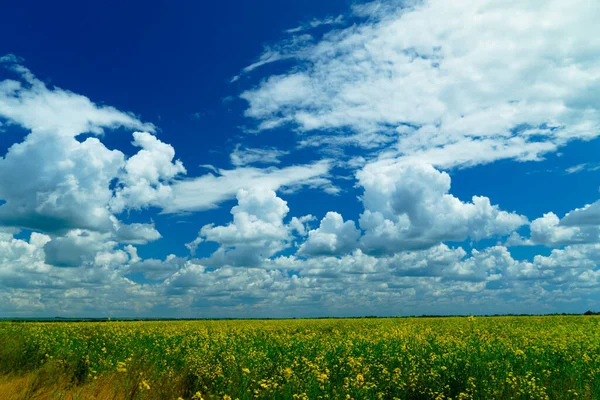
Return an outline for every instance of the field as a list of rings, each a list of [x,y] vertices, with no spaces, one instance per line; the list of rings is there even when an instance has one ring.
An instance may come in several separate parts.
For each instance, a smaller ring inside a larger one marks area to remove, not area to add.
[[[0,323],[0,391],[2,399],[251,399],[255,398],[316,399],[600,399],[600,317],[553,316],[549,317],[423,318],[247,321],[100,322]]]

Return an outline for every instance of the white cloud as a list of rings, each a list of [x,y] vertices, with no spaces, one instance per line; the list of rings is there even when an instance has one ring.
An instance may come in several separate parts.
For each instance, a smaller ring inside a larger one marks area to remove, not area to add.
[[[96,134],[102,134],[105,128],[112,129],[119,127],[142,130],[151,132],[155,131],[155,127],[151,124],[141,122],[132,114],[123,112],[109,106],[98,106],[86,97],[56,87],[49,89],[43,82],[39,80],[26,68],[20,65],[14,65],[7,67],[18,73],[23,81],[7,80],[0,82],[0,115],[36,133],[49,133],[72,137],[88,132]]]
[[[142,149],[128,159],[120,150],[109,150],[96,136],[80,140],[76,137],[84,133],[101,134],[106,129],[121,127],[154,131],[154,125],[141,123],[134,115],[106,106],[97,106],[86,97],[58,88],[49,88],[24,67],[17,65],[10,67],[18,73],[22,81],[6,80],[0,82],[0,116],[31,131],[22,142],[13,144],[0,160],[0,199],[6,202],[0,206],[0,225],[31,229],[58,235],[90,230],[103,234],[110,234],[111,240],[142,244],[161,237],[153,225],[141,224],[125,225],[114,216],[122,211],[162,205],[170,201],[172,196],[169,185],[174,177],[185,170],[179,161],[172,163],[174,151],[170,145],[163,143],[147,132],[135,132],[132,144]],[[120,182],[113,188],[116,179]]]
[[[224,265],[254,267],[258,266],[266,259],[287,247],[291,238],[289,228],[282,222],[289,210],[285,201],[281,199],[271,190],[256,189],[248,190],[240,189],[237,194],[238,204],[232,208],[233,222],[223,226],[206,225],[200,230],[198,239],[190,244],[191,248],[203,241],[219,243],[220,247],[207,259],[200,260],[203,264],[220,266]]]
[[[293,216],[289,224],[291,230],[297,232],[301,236],[306,236],[308,233],[309,226],[308,226],[310,222],[315,221],[317,218],[310,214],[298,218]]]
[[[569,174],[578,173],[584,171],[596,171],[600,169],[600,164],[596,163],[582,163],[566,168],[564,173]]]
[[[22,63],[24,60],[21,58],[13,54],[7,54],[5,55],[0,57],[0,63]]]
[[[600,201],[595,202],[569,212],[561,219],[552,212],[547,213],[531,222],[531,240],[535,243],[555,247],[572,244],[579,244],[600,243]]]
[[[143,244],[157,240],[162,237],[153,224],[148,224],[135,223],[129,224],[122,224],[115,219],[114,220],[114,238],[122,243]]]
[[[339,145],[340,139],[366,147],[396,143],[394,155],[412,156],[441,167],[484,163],[503,158],[537,160],[573,139],[590,139],[600,135],[600,114],[597,89],[600,83],[600,29],[595,17],[600,11],[598,3],[582,0],[567,3],[557,0],[541,3],[534,0],[505,2],[494,0],[476,2],[430,0],[409,6],[404,2],[377,3],[355,9],[358,15],[369,17],[364,22],[327,34],[317,43],[308,42],[294,51],[298,65],[285,74],[270,76],[257,86],[241,95],[249,104],[246,115],[259,121],[259,129],[268,129],[291,122],[304,132],[317,131],[318,140]],[[318,131],[328,130],[329,136],[321,136]],[[335,134],[351,130],[355,135]]]
[[[318,19],[314,18],[312,20],[297,27],[286,30],[286,32],[292,34],[312,29],[320,27],[326,25],[340,25],[344,23],[344,19],[343,15],[339,15],[336,17],[327,17],[322,19]]]
[[[40,234],[34,232],[30,236],[29,241],[14,238],[12,234],[6,233],[0,233],[0,286],[19,287],[23,287],[34,284],[38,281],[39,277],[44,275],[48,271],[48,267],[44,262],[43,246],[51,240],[49,236]]]
[[[394,252],[410,249],[427,248],[443,241],[460,241],[470,238],[474,240],[497,236],[509,235],[517,228],[527,223],[527,219],[519,215],[500,210],[498,206],[492,205],[487,197],[473,196],[472,202],[463,202],[449,193],[451,180],[448,174],[437,170],[428,164],[409,162],[388,163],[378,162],[369,164],[362,170],[357,173],[359,184],[364,187],[363,201],[365,210],[360,219],[360,227],[366,232],[360,241],[367,252]]]
[[[576,245],[553,251],[549,256],[536,256],[533,261],[516,261],[504,246],[496,246],[468,253],[460,247],[452,248],[442,244],[424,250],[403,252],[388,256],[370,256],[358,250],[340,257],[328,256],[309,257],[281,256],[264,262],[261,268],[234,268],[227,266],[208,268],[196,261],[189,261],[170,255],[165,260],[139,259],[134,247],[128,246],[123,250],[101,248],[95,256],[85,255],[89,263],[77,269],[57,268],[44,264],[44,248],[50,243],[51,237],[34,233],[28,241],[13,238],[9,233],[0,234],[0,312],[4,315],[42,315],[49,313],[56,315],[131,315],[132,311],[165,316],[251,316],[315,316],[316,310],[324,315],[361,315],[375,313],[387,315],[456,312],[473,306],[482,312],[526,312],[532,308],[548,311],[564,310],[561,302],[578,296],[589,304],[594,304],[600,277],[596,270],[600,262],[600,245]],[[143,273],[146,278],[160,281],[155,283],[137,283],[125,277],[135,273]],[[261,218],[275,222],[281,213],[261,213]],[[248,199],[253,204],[244,209],[251,210],[260,202]],[[85,235],[70,235],[78,240],[88,240]],[[273,210],[278,207],[258,207]]]
[[[303,35],[298,35],[273,46],[265,46],[264,50],[258,60],[244,68],[239,75],[234,76],[230,81],[230,83],[238,81],[242,76],[251,72],[256,69],[268,64],[279,61],[291,58],[295,56],[297,52],[301,50],[303,46],[312,41],[312,36],[307,34],[301,34]]]
[[[165,207],[164,212],[171,213],[186,211],[197,211],[215,208],[222,202],[235,197],[239,189],[259,188],[266,191],[271,190],[276,191],[283,187],[294,190],[302,186],[328,189],[332,187],[331,182],[323,177],[327,177],[331,166],[330,160],[323,160],[312,164],[286,167],[280,169],[273,167],[264,169],[251,167],[238,168],[231,170],[219,169],[219,175],[208,174],[192,179],[178,181],[173,184],[174,197],[172,202]]]
[[[566,168],[565,171],[567,174],[571,174],[583,171],[586,167],[586,163],[582,163],[571,167]]]
[[[530,239],[522,236],[516,232],[512,232],[506,240],[505,245],[509,247],[522,246],[533,246],[535,243]]]
[[[284,151],[273,148],[242,148],[240,144],[237,144],[230,156],[231,163],[236,167],[244,166],[252,164],[278,164],[282,161],[278,159],[290,153],[288,151]]]
[[[349,252],[355,249],[361,233],[356,227],[354,221],[344,221],[341,215],[336,212],[328,212],[321,222],[319,228],[309,231],[307,240],[301,246],[298,252],[299,255],[309,256],[322,255],[341,255]]]
[[[170,184],[177,175],[187,173],[181,161],[177,160],[173,162],[175,151],[171,145],[162,142],[152,135],[146,132],[134,132],[132,145],[143,148],[125,162],[123,174],[119,176],[119,184],[110,202],[111,210],[118,213],[126,209],[139,209],[150,206],[163,206],[174,199]]]
[[[0,223],[4,225],[24,227],[52,232],[78,228],[107,231],[112,228],[111,214],[106,207],[112,196],[112,192],[109,188],[110,181],[118,174],[124,161],[122,152],[107,149],[97,138],[88,138],[82,143],[71,137],[45,133],[33,133],[28,135],[24,142],[12,145],[5,157],[0,159],[0,198],[7,202],[0,207]]]

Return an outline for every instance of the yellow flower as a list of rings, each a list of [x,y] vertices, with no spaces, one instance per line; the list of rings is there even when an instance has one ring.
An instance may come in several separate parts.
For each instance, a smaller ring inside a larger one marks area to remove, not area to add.
[[[247,374],[251,373],[249,372],[251,371],[247,368],[242,368],[242,372],[246,373]]]
[[[118,372],[125,372],[128,370],[124,367],[127,365],[123,362],[118,362],[117,369]]]
[[[293,370],[290,368],[288,367],[284,369],[284,374],[285,378],[289,379],[293,373]]]

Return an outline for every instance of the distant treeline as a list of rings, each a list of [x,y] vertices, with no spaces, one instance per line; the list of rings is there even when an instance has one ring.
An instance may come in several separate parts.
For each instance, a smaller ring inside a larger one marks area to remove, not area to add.
[[[421,315],[397,316],[377,316],[339,317],[311,317],[269,318],[134,318],[112,318],[108,317],[88,318],[69,318],[65,317],[35,318],[0,318],[0,322],[95,322],[113,322],[117,321],[121,322],[152,321],[223,321],[246,320],[291,320],[314,319],[370,319],[409,318],[438,318],[467,317],[472,315],[458,314],[452,315],[432,315],[425,314]],[[506,317],[557,316],[600,315],[600,312],[596,312],[589,310],[582,314],[574,313],[525,314],[477,314],[473,315],[477,317]]]

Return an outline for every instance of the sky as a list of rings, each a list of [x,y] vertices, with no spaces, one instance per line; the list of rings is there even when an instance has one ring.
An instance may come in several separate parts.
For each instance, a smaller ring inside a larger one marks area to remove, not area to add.
[[[435,314],[579,313],[600,308],[600,25],[600,2],[589,0],[373,1],[239,0],[230,2],[12,2],[3,6],[0,28],[0,317],[153,317],[218,318],[388,316]]]

